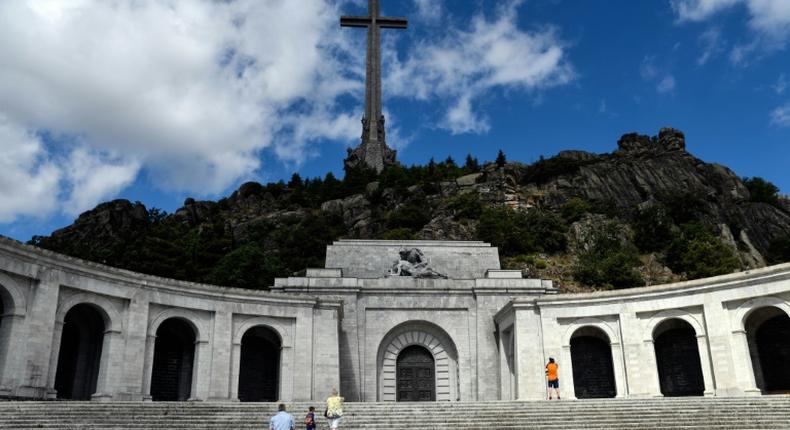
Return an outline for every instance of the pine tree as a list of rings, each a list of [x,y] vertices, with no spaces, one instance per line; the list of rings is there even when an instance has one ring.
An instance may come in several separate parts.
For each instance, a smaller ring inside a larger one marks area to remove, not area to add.
[[[498,167],[503,167],[506,163],[507,162],[506,157],[501,148],[498,152],[497,158],[496,158],[495,162],[497,166]]]
[[[467,172],[472,173],[478,172],[480,169],[479,163],[477,159],[477,158],[472,157],[470,153],[466,156],[464,168]]]

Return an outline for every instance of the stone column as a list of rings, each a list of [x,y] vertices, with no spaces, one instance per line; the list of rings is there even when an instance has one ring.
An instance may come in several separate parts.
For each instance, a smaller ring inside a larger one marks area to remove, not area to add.
[[[514,303],[515,315],[515,341],[518,400],[543,400],[546,394],[545,385],[545,376],[543,346],[541,331],[540,311],[535,302],[529,303]]]
[[[91,400],[102,402],[110,401],[113,397],[114,392],[118,391],[117,374],[123,370],[120,368],[121,362],[117,356],[122,353],[121,348],[123,339],[120,331],[114,330],[107,330],[104,333],[96,391],[91,397]]]
[[[154,344],[152,343],[149,351],[148,339],[149,303],[145,295],[141,292],[129,302],[122,343],[119,348],[122,352],[119,372],[123,375],[117,380],[121,388],[115,400],[150,400],[150,386],[151,378],[150,367],[152,363]],[[143,388],[147,382],[149,388]],[[154,335],[152,342],[156,339]]]
[[[658,371],[657,356],[656,358],[654,340],[652,339],[644,339],[644,345],[647,350],[647,356],[649,360],[648,366],[649,366],[653,369],[650,371],[653,387],[652,396],[657,397],[663,397],[661,390],[660,379]]]
[[[47,385],[46,383],[47,390],[46,397],[49,399],[53,399],[57,397],[57,392],[55,388],[58,361],[63,329],[64,325],[64,321],[56,321],[52,332],[51,353],[49,357],[49,362],[47,375]]]
[[[208,396],[211,373],[211,346],[207,340],[199,340],[195,342],[195,353],[192,376],[192,382],[191,395],[188,401],[204,401]]]
[[[17,346],[24,338],[21,333],[24,328],[24,315],[14,314],[1,315],[0,330],[0,356],[0,395],[13,395],[15,388],[22,384],[20,378],[24,371],[22,357],[25,349]]]
[[[752,363],[748,342],[747,334],[745,330],[741,329],[732,330],[732,338],[733,360],[739,386],[745,395],[761,395],[761,390],[757,388]]]
[[[241,342],[232,342],[231,358],[230,391],[229,397],[233,401],[239,401],[238,395],[240,371],[241,349]]]
[[[623,359],[621,344],[617,342],[610,342],[610,349],[612,356],[613,369],[615,378],[616,396],[618,398],[626,397],[628,393],[628,384]]]
[[[575,388],[573,374],[572,356],[571,351],[571,345],[562,345],[561,362],[563,365],[559,367],[561,386],[561,392],[563,397],[571,400],[576,399],[575,392]]]
[[[56,394],[54,388],[55,374],[62,330],[62,321],[59,326],[54,322],[58,306],[59,288],[58,274],[47,270],[41,273],[40,280],[33,289],[26,318],[23,351],[24,356],[22,360],[24,367],[23,372],[20,377],[20,385],[16,394],[22,397],[40,398],[44,397],[55,398]]]
[[[152,401],[151,390],[153,366],[155,349],[156,336],[152,334],[148,334],[146,338],[144,364],[143,369],[142,392],[142,397],[143,401]]]
[[[708,348],[707,335],[696,335],[698,347],[699,355],[704,382],[704,396],[715,396],[716,393],[713,374],[710,362],[710,356]]]
[[[215,313],[213,338],[212,359],[211,385],[208,400],[222,400],[226,401],[230,399],[231,371],[232,329],[232,313],[225,311],[219,311]]]

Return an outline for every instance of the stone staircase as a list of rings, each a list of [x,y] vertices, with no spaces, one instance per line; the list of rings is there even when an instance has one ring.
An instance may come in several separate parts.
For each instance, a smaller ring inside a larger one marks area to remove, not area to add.
[[[411,403],[349,403],[345,405],[346,415],[341,426],[342,430],[361,429],[571,429],[595,430],[600,429],[790,429],[790,396],[773,396],[738,398],[613,399],[597,400],[505,402]],[[276,403],[130,403],[59,402],[0,402],[0,429],[257,429],[268,429],[268,418],[276,411]],[[288,404],[288,410],[294,415],[297,429],[303,429],[302,420],[310,403]],[[317,420],[320,429],[327,429],[326,421],[322,417]],[[321,416],[324,406],[312,402]]]

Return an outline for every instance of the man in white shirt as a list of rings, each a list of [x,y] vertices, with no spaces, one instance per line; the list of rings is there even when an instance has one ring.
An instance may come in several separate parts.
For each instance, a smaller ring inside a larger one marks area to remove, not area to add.
[[[270,419],[270,430],[294,430],[294,419],[292,415],[286,412],[286,408],[285,404],[278,404],[278,413]]]

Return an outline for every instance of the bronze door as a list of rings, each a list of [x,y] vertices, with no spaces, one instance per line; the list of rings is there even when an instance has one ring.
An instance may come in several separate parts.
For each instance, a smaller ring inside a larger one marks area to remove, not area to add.
[[[426,348],[419,346],[409,346],[400,353],[397,360],[397,401],[435,401],[435,368],[433,356]]]

